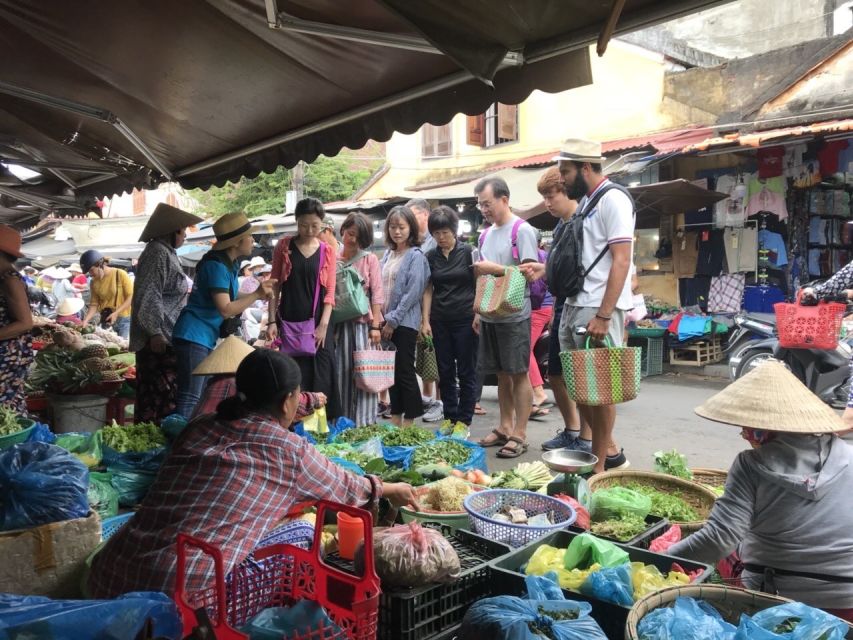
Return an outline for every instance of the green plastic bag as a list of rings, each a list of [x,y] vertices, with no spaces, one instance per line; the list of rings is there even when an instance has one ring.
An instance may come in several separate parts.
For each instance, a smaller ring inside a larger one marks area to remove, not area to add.
[[[101,435],[99,431],[92,433],[66,433],[57,435],[55,445],[61,447],[74,455],[84,463],[90,469],[99,465],[102,460],[102,456]]]
[[[592,496],[590,515],[593,522],[601,522],[607,520],[618,520],[628,516],[634,516],[642,520],[650,514],[652,503],[651,498],[635,491],[622,487],[612,487],[595,491]]]
[[[112,485],[112,474],[108,472],[90,472],[89,477],[89,485],[87,493],[88,502],[92,509],[97,512],[102,521],[107,518],[112,517],[118,514],[119,502],[119,493]]]
[[[114,467],[110,469],[112,476],[111,482],[118,494],[119,505],[126,507],[133,507],[142,501],[157,476],[157,472],[137,471],[118,467]]]
[[[629,562],[629,556],[628,552],[618,547],[614,543],[600,539],[590,534],[582,534],[575,537],[566,550],[564,557],[564,565],[567,570],[580,569],[586,569],[594,564],[598,564],[605,568],[615,567]]]

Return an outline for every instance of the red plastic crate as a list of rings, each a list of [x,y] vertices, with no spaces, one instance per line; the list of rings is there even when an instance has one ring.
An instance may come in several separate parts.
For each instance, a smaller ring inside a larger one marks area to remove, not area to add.
[[[218,640],[245,640],[247,636],[235,630],[265,608],[290,605],[302,599],[315,601],[323,607],[339,629],[317,628],[304,635],[290,635],[287,640],[375,640],[377,631],[380,583],[374,569],[371,514],[363,509],[327,502],[318,502],[316,523],[323,523],[327,511],[342,512],[361,519],[364,525],[364,551],[365,569],[363,577],[348,574],[327,564],[321,557],[322,526],[316,526],[312,548],[307,551],[287,544],[275,545],[254,552],[255,566],[238,565],[232,572],[227,585],[220,551],[204,542],[187,535],[179,534],[177,544],[177,572],[175,600],[184,624],[184,635],[189,635],[196,625],[196,609],[205,609]],[[185,572],[190,548],[210,556],[215,568],[215,581],[213,587],[197,592],[187,593],[185,589]]]

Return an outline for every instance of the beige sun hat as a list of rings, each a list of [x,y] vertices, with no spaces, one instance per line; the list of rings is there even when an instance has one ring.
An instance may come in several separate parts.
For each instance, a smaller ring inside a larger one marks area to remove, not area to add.
[[[821,434],[844,431],[849,429],[835,412],[815,395],[779,361],[768,361],[756,367],[752,372],[737,380],[695,409],[696,414],[710,420],[736,426],[778,432],[806,434]]]
[[[260,256],[255,256],[250,260],[249,265],[251,268],[262,267],[266,264],[264,258]]]
[[[147,242],[151,240],[180,230],[187,227],[193,226],[203,221],[201,217],[197,216],[165,203],[159,203],[150,217],[139,239],[139,242]]]
[[[603,163],[605,159],[602,154],[602,144],[599,142],[577,138],[571,138],[564,141],[558,155],[553,157],[552,161]]]
[[[213,228],[216,239],[216,243],[213,249],[222,250],[237,246],[244,237],[252,234],[252,226],[246,215],[242,213],[230,213],[222,216],[214,223]]]
[[[76,314],[86,305],[82,298],[71,297],[67,297],[56,307],[56,316],[72,316]]]
[[[212,351],[195,369],[192,373],[196,376],[226,374],[235,374],[239,365],[246,356],[254,351],[254,348],[235,336],[229,336]]]

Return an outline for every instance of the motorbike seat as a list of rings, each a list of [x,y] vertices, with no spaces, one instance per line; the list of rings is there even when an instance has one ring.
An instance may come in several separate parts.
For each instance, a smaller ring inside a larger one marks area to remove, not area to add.
[[[750,320],[761,323],[776,326],[776,319],[775,314],[761,313],[756,312],[752,313],[745,314],[744,318],[747,320]]]

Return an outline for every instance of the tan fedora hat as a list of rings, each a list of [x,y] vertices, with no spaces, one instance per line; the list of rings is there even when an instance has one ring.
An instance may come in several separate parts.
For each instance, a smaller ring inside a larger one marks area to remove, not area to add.
[[[203,218],[164,203],[159,203],[150,217],[139,239],[139,242],[147,242],[155,238],[179,231],[181,229],[198,224],[203,221]]]
[[[222,216],[213,224],[213,230],[216,237],[216,243],[214,248],[218,250],[223,250],[237,245],[243,238],[252,233],[252,226],[245,214],[241,213],[230,213]]]
[[[192,373],[198,376],[224,374],[235,374],[239,365],[246,356],[254,351],[254,348],[235,336],[229,336],[218,345],[195,369]]]
[[[564,141],[558,155],[553,157],[552,161],[603,163],[605,159],[602,154],[602,148],[601,143],[593,141],[576,138],[571,138]]]
[[[849,429],[835,412],[815,395],[779,361],[769,361],[756,367],[752,372],[737,380],[695,409],[696,414],[710,420],[736,426],[778,432],[806,434],[821,434],[844,431]]]

